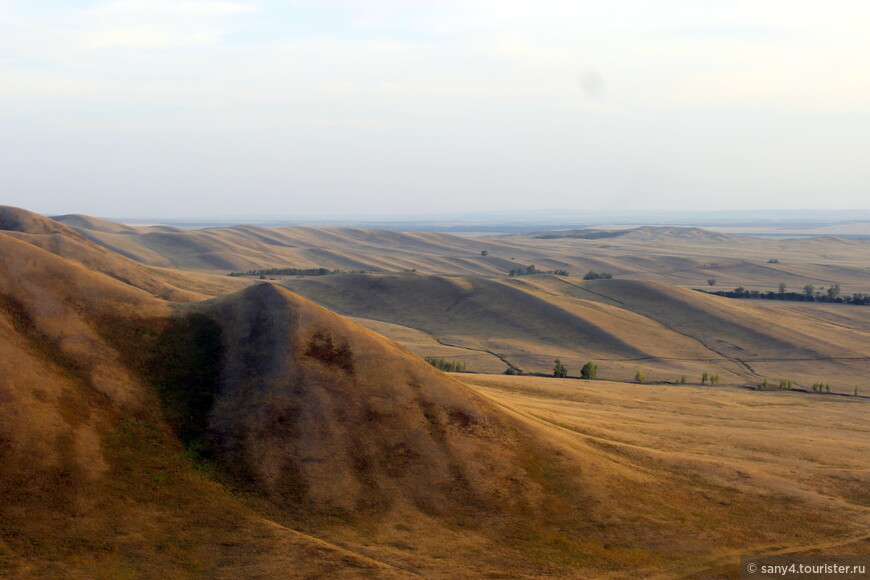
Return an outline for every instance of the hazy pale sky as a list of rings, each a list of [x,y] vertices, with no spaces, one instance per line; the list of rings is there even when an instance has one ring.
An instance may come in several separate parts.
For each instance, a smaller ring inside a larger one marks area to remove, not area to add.
[[[46,213],[85,213],[108,217],[374,214],[539,209],[665,209],[870,208],[870,1],[779,0],[439,1],[210,1],[128,0],[114,1],[0,1],[0,202]]]

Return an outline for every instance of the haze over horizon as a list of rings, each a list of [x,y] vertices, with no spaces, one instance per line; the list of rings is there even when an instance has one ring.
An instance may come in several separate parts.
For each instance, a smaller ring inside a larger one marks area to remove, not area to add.
[[[606,210],[870,209],[866,156],[870,119],[870,41],[866,35],[870,5],[858,2],[685,3],[673,0],[652,5],[636,0],[599,4],[496,2],[323,2],[87,0],[48,5],[0,0],[0,186],[5,203],[48,214],[81,213],[102,216],[182,218],[236,215],[312,216],[434,214],[541,209]]]

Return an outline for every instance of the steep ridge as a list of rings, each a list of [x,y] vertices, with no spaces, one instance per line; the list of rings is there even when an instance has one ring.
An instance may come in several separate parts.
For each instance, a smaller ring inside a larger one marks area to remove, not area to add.
[[[529,494],[530,480],[521,476],[516,453],[510,449],[511,436],[500,413],[459,384],[396,345],[278,286],[263,283],[237,294],[202,304],[223,328],[225,354],[221,375],[221,387],[208,420],[221,455],[271,497],[305,502],[311,509],[328,512],[388,511],[417,509],[441,517],[472,508],[510,511]]]

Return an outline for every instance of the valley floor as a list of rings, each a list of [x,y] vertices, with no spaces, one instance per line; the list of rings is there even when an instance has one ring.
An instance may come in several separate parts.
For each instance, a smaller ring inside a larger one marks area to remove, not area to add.
[[[870,553],[870,426],[867,421],[870,399],[776,391],[762,392],[738,388],[639,384],[530,377],[454,374],[461,382],[538,427],[581,465],[589,462],[590,449],[604,450],[615,464],[629,465],[652,476],[683,473],[688,486],[701,490],[709,484],[737,492],[737,497],[776,497],[794,506],[823,510],[839,521],[839,531],[826,537],[774,538],[767,545],[755,546],[755,553]],[[735,577],[741,548],[723,546],[693,562],[684,562],[672,568],[662,562],[661,577],[682,577],[714,572],[713,577]],[[682,537],[683,549],[688,552],[705,541],[702,537]],[[735,519],[711,522],[725,529],[734,525],[740,507],[734,506]],[[755,522],[758,529],[741,530],[757,536],[765,536],[764,522]],[[606,497],[605,490],[589,489],[589,493]],[[617,506],[614,498],[613,510],[632,506]]]

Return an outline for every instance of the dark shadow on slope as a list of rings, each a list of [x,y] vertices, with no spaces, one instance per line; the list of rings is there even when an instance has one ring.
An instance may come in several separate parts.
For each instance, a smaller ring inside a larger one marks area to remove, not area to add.
[[[211,458],[211,453],[207,427],[207,418],[212,406],[219,383],[219,376],[223,354],[220,325],[208,316],[198,313],[193,313],[171,320],[157,339],[152,357],[149,362],[150,378],[160,396],[166,418],[190,453],[197,459]]]

